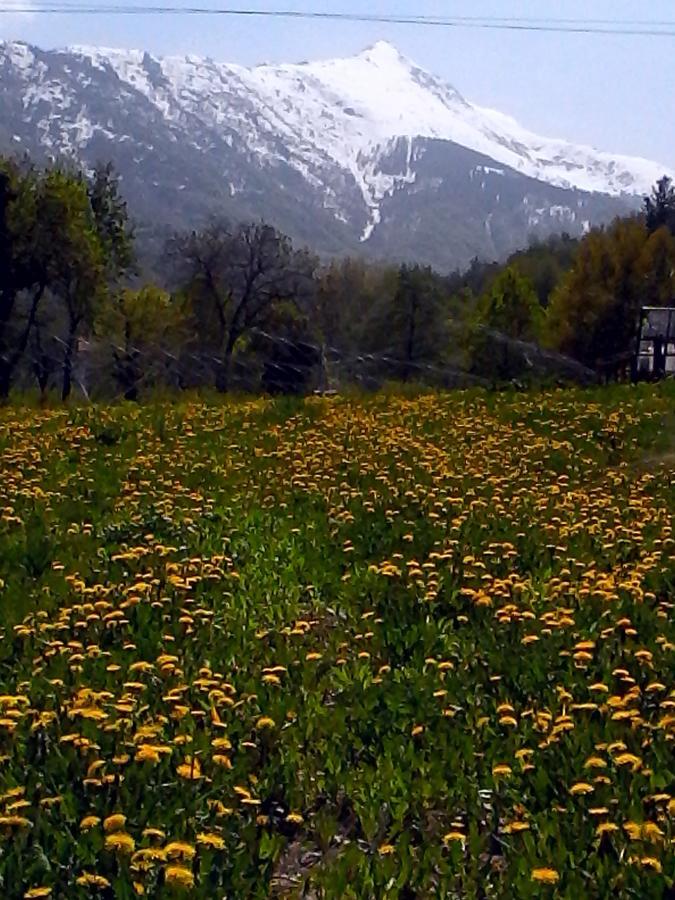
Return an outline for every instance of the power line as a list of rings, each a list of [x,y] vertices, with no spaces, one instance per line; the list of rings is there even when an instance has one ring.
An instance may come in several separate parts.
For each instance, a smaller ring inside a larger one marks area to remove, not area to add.
[[[675,21],[632,20],[624,22],[617,20],[604,20],[473,17],[467,16],[439,17],[412,15],[377,15],[361,13],[233,8],[229,7],[169,6],[140,6],[116,4],[94,6],[83,3],[70,5],[63,1],[52,4],[44,2],[36,6],[18,6],[0,8],[0,15],[30,14],[35,15],[95,15],[146,16],[150,15],[193,16],[215,16],[249,18],[290,19],[431,27],[568,34],[587,34],[652,37],[675,37]]]
[[[113,2],[94,5],[86,0],[43,0],[37,4],[21,6],[21,0],[16,0],[12,5],[0,8],[0,12],[10,14],[18,12],[25,13],[30,11],[44,13],[61,12],[80,12],[84,10],[99,13],[127,13],[136,12],[141,14],[246,15],[340,18],[345,17],[363,19],[369,21],[394,21],[400,19],[422,23],[439,24],[450,22],[485,23],[506,23],[586,26],[601,25],[616,27],[666,27],[675,28],[675,20],[584,18],[579,17],[470,15],[456,14],[448,16],[406,13],[394,14],[372,14],[364,13],[265,9],[251,9],[236,7],[210,7],[189,5],[185,6],[162,4],[125,3]]]

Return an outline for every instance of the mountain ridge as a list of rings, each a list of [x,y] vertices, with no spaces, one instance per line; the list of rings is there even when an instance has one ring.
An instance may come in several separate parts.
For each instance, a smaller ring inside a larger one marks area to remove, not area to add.
[[[136,216],[178,227],[177,202],[184,212],[185,225],[220,210],[233,217],[263,217],[324,253],[362,252],[387,258],[407,257],[443,267],[466,264],[474,255],[502,256],[534,237],[564,229],[577,234],[632,208],[666,168],[641,158],[610,154],[560,139],[540,138],[503,114],[474,105],[450,85],[413,63],[387,42],[378,42],[355,57],[314,62],[246,67],[194,56],[156,57],[143,50],[120,50],[81,46],[47,52],[20,42],[0,42],[0,77],[5,88],[0,105],[0,147],[45,155],[72,155],[88,166],[98,158],[112,158],[124,177]],[[446,231],[448,247],[427,248],[409,225],[418,220],[418,234]],[[408,234],[408,243],[401,247],[396,231]],[[471,222],[456,223],[463,212]]]

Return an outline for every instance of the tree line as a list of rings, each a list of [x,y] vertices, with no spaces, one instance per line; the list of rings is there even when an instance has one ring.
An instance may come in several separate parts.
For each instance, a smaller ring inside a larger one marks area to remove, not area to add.
[[[668,178],[661,179],[639,213],[594,230],[578,240],[562,235],[529,247],[501,263],[474,261],[467,271],[442,274],[418,265],[375,263],[352,257],[325,262],[265,222],[235,223],[216,217],[199,229],[174,234],[166,243],[152,279],[146,278],[119,178],[110,164],[88,171],[55,163],[41,168],[24,161],[0,158],[0,399],[7,400],[12,390],[36,389],[45,397],[56,391],[66,401],[76,387],[88,394],[134,399],[157,388],[300,392],[355,384],[374,389],[387,381],[495,385],[515,380],[577,377],[621,372],[635,345],[641,305],[669,306],[675,297],[675,189]]]

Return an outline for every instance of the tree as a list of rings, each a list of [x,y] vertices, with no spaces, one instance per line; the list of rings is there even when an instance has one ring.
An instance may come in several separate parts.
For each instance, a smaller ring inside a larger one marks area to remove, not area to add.
[[[403,265],[385,274],[383,296],[376,299],[370,314],[366,310],[367,322],[363,343],[367,350],[382,357],[382,374],[405,381],[424,377],[426,368],[442,362],[448,347],[449,340],[448,323],[448,298],[441,279],[428,267]]]
[[[48,259],[47,277],[51,295],[61,303],[65,316],[65,333],[62,341],[63,351],[61,396],[64,401],[69,398],[72,389],[73,369],[79,339],[92,327],[99,306],[106,295],[106,260],[105,249],[98,232],[89,200],[86,183],[78,173],[70,173],[59,168],[54,168],[46,172],[42,181],[39,211],[43,242],[52,239],[52,252]]]
[[[404,265],[399,271],[398,286],[394,301],[392,325],[394,329],[399,325],[403,338],[401,376],[405,382],[419,372],[418,364],[426,362],[432,363],[437,360],[447,343],[447,331],[444,320],[443,297],[430,269],[423,269],[417,266],[410,268]]]
[[[675,234],[670,232],[666,227],[662,227],[648,236],[638,263],[638,276],[642,283],[642,306],[671,306],[675,300]]]
[[[470,369],[475,373],[503,380],[514,378],[529,368],[528,357],[523,344],[536,342],[541,335],[543,312],[532,283],[520,273],[515,264],[504,268],[479,300],[475,316],[471,326],[472,334],[469,344]]]
[[[646,197],[644,201],[644,210],[646,225],[651,234],[663,226],[667,227],[671,234],[675,234],[675,187],[669,177],[665,176],[656,183],[650,197]]]
[[[143,386],[156,384],[170,375],[185,337],[186,317],[182,304],[169,294],[150,284],[137,289],[125,289],[111,302],[103,304],[96,325],[97,335],[110,347],[113,364],[113,379],[126,400],[136,401]]]
[[[554,294],[547,319],[547,330],[550,344],[590,367],[605,369],[618,368],[627,363],[637,338],[640,308],[644,305],[659,305],[670,302],[675,293],[675,239],[664,227],[651,234],[641,217],[617,220],[609,228],[592,231],[580,244],[575,263]]]
[[[360,343],[364,312],[371,309],[377,298],[383,296],[381,274],[371,265],[360,259],[347,258],[333,261],[317,273],[317,289],[312,311],[312,318],[323,342],[327,345],[338,349],[342,352],[354,351]]]
[[[96,230],[104,252],[106,273],[110,281],[114,284],[131,271],[135,263],[134,238],[134,230],[130,220],[126,200],[121,196],[120,179],[111,163],[97,165],[88,184],[88,195]]]
[[[89,182],[79,170],[54,166],[41,170],[7,161],[0,161],[0,397],[7,397],[16,371],[29,345],[32,351],[32,368],[43,394],[53,372],[55,342],[60,342],[63,374],[62,394],[65,400],[71,391],[73,367],[79,339],[91,328],[96,310],[105,295],[106,285],[112,292],[133,263],[133,236],[124,202],[119,191],[119,181],[111,166],[99,166]]]
[[[33,324],[47,285],[47,274],[44,256],[35,251],[40,221],[37,202],[38,190],[38,177],[32,169],[23,170],[9,161],[0,161],[0,400],[6,400],[9,395],[14,373],[26,349]],[[28,301],[21,307],[24,297]]]
[[[261,363],[260,385],[265,392],[271,394],[306,394],[311,388],[323,387],[323,358],[320,343],[320,337],[312,323],[310,311],[301,305],[291,301],[276,304],[270,311],[265,323],[265,331],[254,334],[249,346]]]
[[[225,392],[229,386],[232,361],[235,351],[254,330],[263,326],[266,318],[275,305],[289,301],[300,303],[312,292],[315,261],[308,253],[294,250],[289,238],[264,223],[241,225],[233,228],[223,221],[214,221],[205,229],[175,238],[170,245],[170,252],[177,265],[182,288],[190,302],[195,322],[203,341],[216,356],[216,388]]]

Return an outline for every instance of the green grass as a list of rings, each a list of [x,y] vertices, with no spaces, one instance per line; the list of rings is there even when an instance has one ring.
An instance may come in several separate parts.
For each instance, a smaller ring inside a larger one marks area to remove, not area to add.
[[[530,394],[468,392],[297,400],[190,400],[136,407],[0,410],[0,611],[0,885],[9,899],[43,886],[54,897],[272,897],[579,897],[666,898],[673,889],[675,572],[672,384]]]

